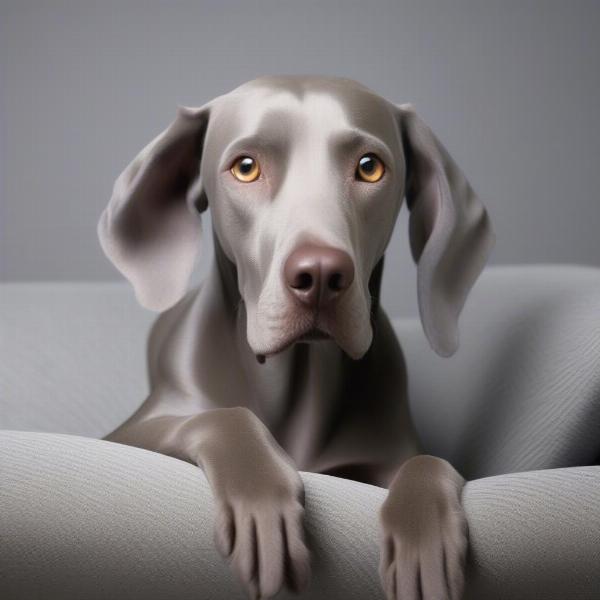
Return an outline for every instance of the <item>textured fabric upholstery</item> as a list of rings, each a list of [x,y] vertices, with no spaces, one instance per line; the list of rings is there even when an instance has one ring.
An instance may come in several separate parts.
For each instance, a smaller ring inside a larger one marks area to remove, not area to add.
[[[147,389],[143,348],[153,315],[138,307],[127,284],[0,284],[0,429],[21,430],[0,432],[0,598],[199,598],[214,599],[243,597],[212,543],[213,500],[200,469],[161,455],[97,440],[123,421],[144,399]],[[475,286],[460,320],[461,346],[454,358],[441,359],[428,347],[417,319],[394,322],[407,358],[412,412],[427,451],[449,459],[471,480],[463,494],[471,536],[467,598],[476,599],[597,599],[600,581],[600,466],[577,467],[598,463],[600,447],[600,270],[576,266],[489,268]],[[377,512],[386,490],[325,476],[303,473],[307,494],[307,523],[315,576],[307,598],[381,598],[377,569]]]
[[[126,419],[145,398],[147,391],[145,356],[146,337],[155,314],[145,310],[138,305],[128,283],[93,283],[79,284],[57,283],[0,284],[0,428],[68,433],[101,438]]]
[[[72,436],[36,433],[0,432],[0,472],[3,480],[0,492],[0,573],[1,597],[27,600],[114,599],[239,599],[245,597],[212,544],[213,500],[202,472],[191,465],[158,454],[111,443]],[[600,540],[600,466],[507,475],[469,482],[463,497],[472,539],[468,599],[597,599],[600,586],[599,552]],[[358,600],[383,598],[377,575],[378,551],[377,512],[386,490],[332,477],[305,473],[308,541],[313,552],[313,579],[305,598],[315,600]],[[293,598],[284,592],[279,598]]]
[[[396,321],[396,329],[406,356],[409,378],[411,409],[425,446],[430,453],[447,458],[465,477],[472,478],[503,473],[597,463],[600,453],[600,270],[573,266],[494,267],[484,272],[469,298],[460,322],[461,346],[452,358],[441,358],[430,351],[417,321]]]

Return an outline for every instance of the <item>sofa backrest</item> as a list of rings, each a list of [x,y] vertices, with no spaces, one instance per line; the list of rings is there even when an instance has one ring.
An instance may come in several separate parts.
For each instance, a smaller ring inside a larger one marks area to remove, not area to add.
[[[461,347],[452,358],[440,358],[429,348],[417,319],[397,320],[394,324],[408,362],[411,411],[427,452],[450,459],[467,477],[593,463],[600,455],[600,269],[564,266],[488,268],[476,284],[460,319]],[[155,315],[139,307],[127,283],[13,283],[0,285],[0,428],[70,433],[101,438],[126,419],[144,400],[148,392],[145,359],[146,338]]]
[[[449,459],[464,475],[470,478],[513,472],[591,464],[596,464],[600,456],[600,269],[562,265],[498,267],[486,269],[468,299],[459,323],[460,348],[451,358],[439,358],[429,347],[416,321],[399,321],[394,324],[407,360],[411,411],[427,452]]]
[[[129,286],[124,283],[5,283],[0,286],[0,428],[69,433],[97,437],[105,435],[131,414],[145,398],[147,391],[145,360],[145,341],[154,315],[138,305]]]

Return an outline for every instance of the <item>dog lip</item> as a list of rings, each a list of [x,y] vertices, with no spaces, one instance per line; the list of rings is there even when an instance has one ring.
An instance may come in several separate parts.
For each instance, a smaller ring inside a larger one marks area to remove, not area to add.
[[[301,335],[296,339],[297,342],[301,342],[320,341],[324,340],[331,339],[331,335],[324,331],[316,327],[314,327]]]
[[[324,341],[334,339],[331,335],[325,331],[315,326],[314,326],[291,338],[288,339],[277,347],[269,351],[262,353],[261,356],[270,357],[274,356],[288,349],[297,343],[308,343],[316,341]]]

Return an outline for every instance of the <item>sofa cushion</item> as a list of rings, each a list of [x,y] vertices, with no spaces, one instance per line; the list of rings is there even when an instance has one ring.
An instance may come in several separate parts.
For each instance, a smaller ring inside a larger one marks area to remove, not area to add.
[[[569,266],[550,265],[546,266],[498,267],[485,271],[471,293],[459,323],[460,348],[452,358],[439,358],[429,347],[416,321],[396,321],[395,327],[407,360],[411,411],[427,451],[447,459],[468,479],[504,473],[598,463],[600,456],[600,294],[600,269]]]
[[[13,600],[57,599],[198,600],[242,599],[244,594],[213,545],[214,502],[205,478],[200,468],[159,454],[108,442],[64,435],[0,431],[0,597]],[[471,543],[467,598],[493,600],[498,599],[593,600],[600,588],[600,570],[597,566],[600,532],[600,467],[586,467],[500,476],[467,483],[463,499],[469,523]],[[378,510],[386,494],[384,489],[328,476],[302,473],[306,494],[307,541],[312,553],[313,582],[303,598],[315,600],[358,600],[383,598],[378,579]],[[296,598],[285,592],[277,598]]]

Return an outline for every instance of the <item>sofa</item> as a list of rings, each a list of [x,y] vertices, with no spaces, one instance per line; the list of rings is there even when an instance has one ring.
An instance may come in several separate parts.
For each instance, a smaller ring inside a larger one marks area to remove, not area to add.
[[[210,490],[200,469],[168,456],[100,440],[141,404],[148,390],[145,365],[145,339],[154,316],[139,307],[126,283],[4,283],[0,285],[0,589],[1,599],[244,599],[244,592],[215,548],[212,539],[214,508]],[[599,599],[600,587],[600,269],[563,265],[489,267],[474,287],[460,319],[461,349],[451,358],[439,358],[428,346],[417,318],[393,321],[407,360],[412,414],[427,452],[447,459],[469,480],[462,494],[470,531],[466,599]],[[320,474],[302,473],[305,486],[307,540],[312,553],[312,582],[301,598],[358,600],[383,598],[378,576],[378,509],[386,494],[385,489]],[[283,590],[277,598],[295,597]]]

